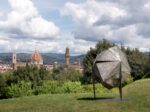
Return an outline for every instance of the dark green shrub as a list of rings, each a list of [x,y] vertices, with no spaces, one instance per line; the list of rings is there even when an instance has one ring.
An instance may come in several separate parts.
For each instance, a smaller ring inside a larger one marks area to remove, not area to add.
[[[145,67],[144,74],[143,78],[150,78],[150,64],[147,64]]]
[[[2,99],[7,98],[6,93],[7,95],[7,87],[11,85],[12,79],[12,72],[8,71],[7,72],[0,74],[0,99]]]
[[[6,81],[4,75],[2,74],[0,74],[0,98],[5,98],[6,88],[7,84],[6,86]]]

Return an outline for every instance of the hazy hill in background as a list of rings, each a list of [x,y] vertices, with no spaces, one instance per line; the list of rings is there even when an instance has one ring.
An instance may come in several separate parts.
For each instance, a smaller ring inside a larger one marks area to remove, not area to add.
[[[65,63],[65,54],[48,53],[43,53],[41,54],[43,58],[44,64],[52,64],[56,61],[59,63]],[[25,61],[30,60],[31,54],[27,53],[17,53],[17,60],[23,62],[27,62]],[[11,61],[12,53],[0,53],[0,60],[1,60],[5,63],[10,63]],[[73,62],[78,60],[79,58],[81,62],[81,65],[84,57],[84,55],[79,55],[77,56],[70,56],[70,63],[74,63]]]
[[[50,53],[43,53],[41,54],[43,58],[44,64],[52,64],[57,61],[59,63],[65,63],[65,54]],[[31,54],[27,53],[17,53],[17,60],[23,62],[27,62],[25,61],[30,60]],[[11,61],[11,59],[12,53],[0,53],[0,60],[1,60],[6,63],[10,63]],[[74,63],[73,62],[78,60],[79,58],[81,63],[82,64],[84,56],[85,55],[79,55],[77,56],[70,56],[70,63]],[[144,54],[148,56],[149,54],[149,52],[144,52]]]
[[[149,52],[144,52],[145,55],[149,56]]]

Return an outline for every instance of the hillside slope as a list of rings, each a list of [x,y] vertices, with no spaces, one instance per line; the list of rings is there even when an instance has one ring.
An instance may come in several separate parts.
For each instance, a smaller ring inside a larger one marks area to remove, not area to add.
[[[90,98],[94,95],[90,93],[78,94],[63,94],[45,95],[33,96],[27,97],[10,99],[6,100],[1,100],[0,103],[0,112],[150,112],[150,79],[145,79],[143,80],[137,81],[123,88],[124,94],[124,98],[125,98],[129,99],[125,101],[105,100],[101,100],[103,99],[111,96],[118,97],[118,94],[109,94],[97,95],[98,98],[99,96],[99,100],[90,100]]]

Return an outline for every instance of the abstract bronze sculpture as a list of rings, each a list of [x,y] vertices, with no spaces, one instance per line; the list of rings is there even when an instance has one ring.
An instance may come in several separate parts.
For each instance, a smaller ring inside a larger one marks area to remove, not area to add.
[[[93,68],[93,84],[94,94],[94,98],[96,97],[95,94],[95,80],[103,84],[103,86],[109,89],[113,88],[114,87],[119,87],[120,97],[121,100],[122,98],[122,83],[127,79],[130,74],[130,72],[131,70],[129,65],[125,54],[121,51],[119,47],[115,46],[116,47],[112,47],[107,50],[104,51],[97,55],[97,56],[94,63]]]

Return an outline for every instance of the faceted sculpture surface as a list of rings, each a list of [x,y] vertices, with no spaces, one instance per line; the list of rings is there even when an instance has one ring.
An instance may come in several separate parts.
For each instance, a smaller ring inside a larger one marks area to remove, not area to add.
[[[95,78],[107,88],[110,89],[114,87],[118,87],[120,85],[120,81],[122,83],[127,79],[130,74],[130,72],[131,70],[126,57],[125,53],[122,52],[119,47],[115,46],[116,47],[112,47],[107,50],[104,51],[97,55],[97,56],[94,63],[93,68],[93,72],[94,72],[93,74]]]

